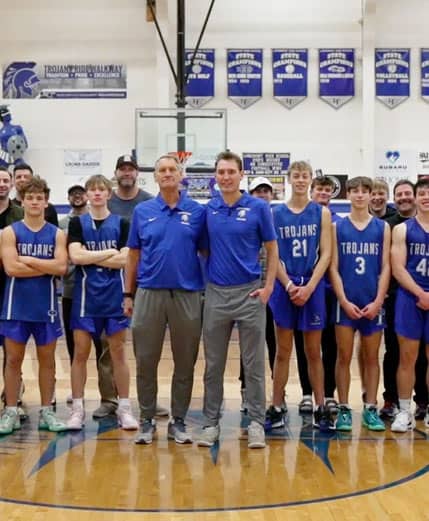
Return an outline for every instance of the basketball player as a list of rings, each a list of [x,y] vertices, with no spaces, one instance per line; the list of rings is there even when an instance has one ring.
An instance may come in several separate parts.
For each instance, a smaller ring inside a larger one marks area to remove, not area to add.
[[[82,429],[84,420],[83,398],[86,379],[86,366],[90,351],[92,337],[99,338],[104,330],[108,341],[113,365],[114,380],[118,391],[119,403],[116,413],[120,426],[125,430],[134,430],[138,428],[138,422],[132,415],[129,397],[129,371],[124,352],[125,336],[128,320],[124,314],[122,306],[123,278],[122,268],[124,267],[127,253],[126,243],[129,229],[128,221],[116,215],[111,214],[107,206],[107,202],[112,192],[112,184],[103,175],[94,175],[85,184],[89,205],[89,213],[70,219],[68,237],[70,259],[76,267],[72,309],[71,327],[74,332],[75,349],[71,371],[71,381],[73,402],[71,414],[68,424],[69,429],[76,430]]]
[[[397,381],[399,401],[399,411],[396,415],[391,427],[393,432],[405,432],[415,427],[415,420],[411,412],[411,396],[415,378],[414,369],[418,353],[420,338],[426,342],[426,353],[429,354],[429,228],[429,179],[421,179],[415,184],[414,191],[416,202],[417,216],[397,225],[393,230],[392,253],[392,262],[393,274],[399,285],[397,293],[395,313],[395,327],[398,337],[400,349],[400,360],[397,375]],[[429,408],[425,417],[425,423],[429,428]]]
[[[242,160],[237,154],[227,151],[218,155],[216,162],[216,179],[221,195],[210,200],[207,206],[207,223],[210,249],[207,264],[208,282],[205,297],[203,324],[204,347],[206,364],[204,378],[204,410],[205,424],[197,444],[201,446],[210,447],[218,440],[220,432],[219,422],[223,397],[223,382],[229,342],[234,322],[238,325],[240,349],[246,384],[246,396],[250,423],[248,429],[248,447],[252,449],[265,447],[264,417],[265,407],[265,306],[271,294],[278,262],[278,252],[270,207],[265,201],[240,191],[240,182],[243,177]],[[265,285],[261,288],[259,254],[262,244],[267,250],[267,268]]]
[[[201,333],[203,276],[197,250],[202,249],[205,236],[205,209],[179,189],[183,176],[181,166],[175,155],[163,155],[155,162],[155,180],[160,188],[157,198],[140,203],[134,211],[128,244],[129,250],[126,266],[126,281],[124,297],[124,309],[128,316],[132,316],[132,328],[136,367],[137,388],[141,417],[141,425],[135,443],[146,445],[151,444],[156,435],[156,424],[155,420],[158,383],[157,374],[167,323],[169,327],[174,366],[171,388],[171,407],[172,417],[168,425],[168,438],[179,444],[193,443],[191,433],[186,429],[185,419],[192,395],[194,368],[197,357]]]
[[[331,259],[331,217],[328,209],[309,200],[309,191],[313,173],[310,164],[304,161],[297,161],[290,165],[287,176],[292,190],[291,198],[284,204],[276,206],[273,211],[273,216],[279,249],[279,253],[283,266],[277,273],[277,279],[270,303],[276,325],[278,344],[274,369],[273,390],[273,402],[266,414],[266,428],[276,428],[284,425],[286,408],[282,407],[285,388],[288,380],[290,355],[292,349],[294,328],[303,331],[304,339],[304,348],[308,364],[308,371],[317,407],[314,413],[314,426],[324,430],[333,429],[333,421],[331,415],[324,402],[324,372],[320,353],[321,333],[326,323],[325,288],[323,277]]]
[[[325,402],[326,406],[333,412],[337,412],[337,403],[334,397],[334,392],[336,387],[335,380],[335,370],[337,346],[336,347],[335,329],[333,321],[335,303],[336,299],[326,272],[324,279],[325,283],[326,317],[327,317],[326,326],[323,330],[321,339],[322,353],[322,358],[324,370],[324,380]],[[313,413],[312,390],[308,375],[308,369],[307,360],[304,351],[304,344],[302,331],[295,330],[294,335],[300,384],[303,392],[303,397],[298,407],[301,414]],[[310,190],[310,194],[312,201],[327,207],[330,212],[332,222],[335,222],[341,218],[329,208],[329,204],[334,192],[335,184],[333,180],[327,176],[321,176],[313,179]]]
[[[351,214],[333,225],[333,254],[330,271],[332,284],[337,297],[336,324],[336,333],[338,350],[336,368],[336,378],[339,400],[339,410],[336,422],[336,430],[348,431],[352,430],[352,416],[348,400],[350,384],[350,368],[355,330],[360,333],[363,362],[363,386],[366,391],[366,399],[362,415],[362,424],[370,430],[381,431],[386,428],[379,416],[376,407],[380,368],[378,355],[384,323],[384,314],[383,305],[388,287],[390,275],[389,253],[390,245],[390,228],[388,224],[370,215],[368,208],[372,187],[372,180],[366,177],[356,177],[347,181],[346,188],[351,205]]]
[[[5,379],[6,408],[0,420],[0,434],[8,434],[21,427],[17,408],[18,394],[21,378],[21,370],[26,344],[30,336],[34,337],[39,365],[39,386],[42,406],[39,421],[39,429],[55,432],[67,430],[67,426],[57,419],[50,404],[54,389],[55,375],[55,354],[56,340],[62,333],[59,319],[55,283],[55,276],[63,276],[67,268],[66,240],[64,233],[55,226],[45,221],[44,213],[47,205],[49,190],[45,181],[33,177],[22,189],[24,216],[23,220],[14,223],[3,230],[1,251],[4,268],[7,275],[5,294],[1,315],[0,333],[4,335],[7,355]]]

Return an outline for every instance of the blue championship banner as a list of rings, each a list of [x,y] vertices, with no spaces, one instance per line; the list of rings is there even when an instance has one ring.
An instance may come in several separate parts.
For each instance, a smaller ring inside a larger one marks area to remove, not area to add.
[[[274,99],[289,109],[293,108],[307,97],[308,49],[272,49],[273,92]]]
[[[410,49],[393,49],[375,49],[375,70],[376,92],[376,98],[388,107],[392,109],[409,98],[410,92]]]
[[[227,51],[227,72],[228,94],[229,99],[242,108],[246,109],[259,100],[262,96],[262,79],[263,53],[262,49],[233,49]]]
[[[421,49],[421,97],[427,102],[429,102],[429,49]]]
[[[355,93],[355,56],[354,49],[319,49],[319,97],[333,107],[338,109],[353,98]]]
[[[290,153],[244,153],[242,154],[243,162],[243,170],[248,180],[249,186],[254,178],[261,176],[266,177],[272,185],[273,195],[273,200],[284,200],[285,196],[285,181],[289,166],[290,160]]]
[[[12,62],[3,71],[3,98],[48,98],[61,99],[84,98],[127,98],[126,81],[126,67],[121,64],[101,64],[97,63],[85,64],[42,64],[34,62]]]
[[[214,96],[214,89],[215,53],[215,49],[199,49],[194,58],[194,50],[186,50],[185,57],[185,63],[187,79],[186,92],[186,100],[189,106],[193,108],[200,108],[210,101]]]

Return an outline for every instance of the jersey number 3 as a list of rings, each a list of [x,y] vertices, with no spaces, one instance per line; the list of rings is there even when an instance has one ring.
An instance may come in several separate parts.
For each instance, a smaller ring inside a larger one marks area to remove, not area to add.
[[[359,275],[363,275],[365,272],[365,258],[363,257],[357,257],[356,256],[355,261],[357,264],[357,266],[355,268],[355,272]]]

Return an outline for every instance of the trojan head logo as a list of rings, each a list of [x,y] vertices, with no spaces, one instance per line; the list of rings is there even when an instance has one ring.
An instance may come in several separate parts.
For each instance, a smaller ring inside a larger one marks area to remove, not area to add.
[[[38,93],[38,86],[40,81],[34,70],[36,63],[34,62],[13,62],[5,70],[3,78],[3,96],[6,98],[35,98]]]

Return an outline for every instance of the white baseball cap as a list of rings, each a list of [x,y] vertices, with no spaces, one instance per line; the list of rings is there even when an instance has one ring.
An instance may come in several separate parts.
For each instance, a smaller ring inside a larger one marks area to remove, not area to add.
[[[260,186],[265,185],[273,189],[273,186],[271,182],[265,177],[259,176],[252,180],[249,186],[249,192],[253,191]]]

